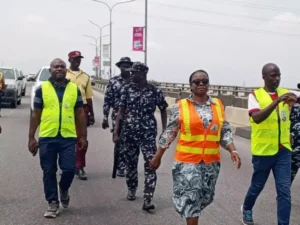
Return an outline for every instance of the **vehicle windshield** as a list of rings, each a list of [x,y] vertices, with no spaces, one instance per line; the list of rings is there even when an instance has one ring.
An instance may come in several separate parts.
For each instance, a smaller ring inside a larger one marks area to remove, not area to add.
[[[40,76],[39,81],[47,81],[49,79],[51,75],[49,70],[47,69],[43,69]]]
[[[15,80],[15,74],[13,70],[14,69],[8,69],[0,68],[0,72],[3,74],[5,79],[11,79]]]

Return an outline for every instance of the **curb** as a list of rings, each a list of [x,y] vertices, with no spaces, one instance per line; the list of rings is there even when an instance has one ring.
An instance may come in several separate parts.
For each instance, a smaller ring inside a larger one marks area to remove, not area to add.
[[[234,135],[248,139],[251,139],[251,127],[249,126],[245,126],[247,127],[232,127],[232,131]]]

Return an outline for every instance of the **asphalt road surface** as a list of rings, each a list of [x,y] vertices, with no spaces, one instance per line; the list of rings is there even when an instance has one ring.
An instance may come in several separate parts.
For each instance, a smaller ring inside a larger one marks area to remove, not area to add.
[[[111,179],[113,156],[113,147],[110,131],[101,129],[103,97],[100,93],[95,92],[94,102],[96,117],[96,124],[88,129],[88,134],[90,146],[87,155],[87,166],[86,170],[89,179],[85,181],[75,179],[70,190],[71,200],[69,209],[65,210],[55,219],[46,219],[42,216],[47,207],[44,197],[42,181],[42,172],[40,168],[38,157],[32,157],[27,148],[29,121],[30,98],[29,94],[31,88],[27,88],[27,95],[22,100],[22,105],[15,109],[3,109],[0,123],[4,131],[0,137],[0,204],[1,208],[0,219],[0,225],[125,225],[175,225],[186,224],[174,210],[172,202],[172,186],[171,169],[174,152],[174,146],[168,150],[163,159],[162,165],[158,172],[158,182],[154,200],[156,207],[155,213],[149,214],[142,211],[143,169],[143,161],[140,157],[139,172],[140,184],[136,201],[130,202],[126,200],[127,191],[124,178]],[[240,225],[240,207],[242,203],[250,182],[252,170],[249,141],[239,137],[235,137],[235,143],[242,159],[242,167],[238,172],[231,162],[227,151],[222,151],[223,163],[217,184],[215,201],[203,211],[200,221],[200,225]],[[269,180],[254,209],[254,218],[257,225],[276,225],[276,195],[273,175]],[[300,174],[293,185],[292,191],[293,207],[292,205],[291,225],[300,225]]]

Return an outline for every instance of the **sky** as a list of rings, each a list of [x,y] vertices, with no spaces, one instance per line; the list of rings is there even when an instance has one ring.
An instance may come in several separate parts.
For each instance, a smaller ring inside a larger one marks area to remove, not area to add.
[[[188,83],[189,75],[196,70],[203,69],[209,73],[210,83],[216,85],[259,86],[263,84],[261,73],[263,65],[270,62],[275,63],[280,67],[282,75],[281,86],[291,88],[296,88],[296,83],[300,82],[300,0],[294,0],[161,0],[148,0],[148,44],[147,63],[149,67],[148,79],[164,82]],[[99,29],[88,21],[90,20],[101,26],[109,24],[109,10],[105,5],[89,0],[0,0],[1,6],[0,34],[0,65],[18,68],[26,74],[31,73],[37,73],[42,66],[48,66],[52,59],[59,57],[67,61],[69,51],[80,50],[84,57],[80,68],[93,76],[92,61],[95,55],[94,40],[83,35],[99,37]],[[134,26],[145,26],[145,0],[136,1],[116,6],[112,12],[112,50],[113,74],[120,74],[115,64],[121,57],[128,56],[134,61],[144,61],[144,52],[132,52],[132,34]],[[103,28],[102,35],[109,35],[109,26]],[[120,1],[102,0],[111,6]],[[109,44],[109,37],[102,37],[102,44]]]

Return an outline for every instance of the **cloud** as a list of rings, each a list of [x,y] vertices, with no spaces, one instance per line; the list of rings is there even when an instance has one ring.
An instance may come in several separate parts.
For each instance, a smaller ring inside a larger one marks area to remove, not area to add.
[[[293,22],[300,22],[300,17],[296,16],[294,13],[290,12],[286,12],[281,14],[280,14],[274,17],[273,19],[278,20]]]
[[[41,23],[45,22],[45,18],[41,16],[32,14],[27,15],[25,18],[24,17],[22,21],[30,23]]]
[[[161,45],[160,45],[157,43],[152,41],[148,41],[147,45],[149,45],[146,47],[150,48],[160,50],[162,49]]]

